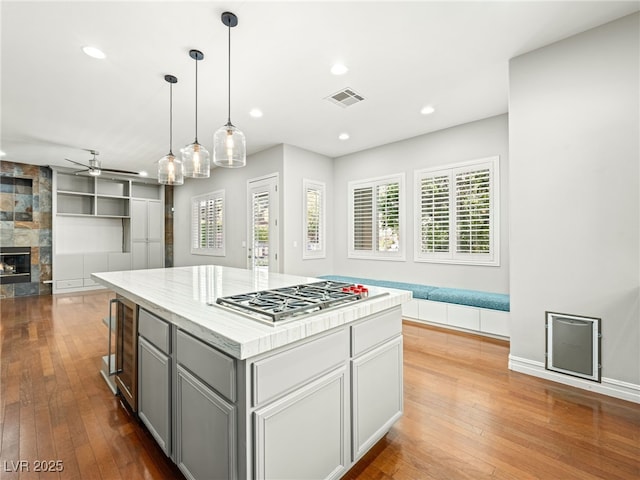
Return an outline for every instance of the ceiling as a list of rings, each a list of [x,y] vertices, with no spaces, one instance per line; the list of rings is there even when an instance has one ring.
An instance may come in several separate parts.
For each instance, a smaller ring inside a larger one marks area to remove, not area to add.
[[[104,167],[156,173],[156,162],[169,150],[169,85],[163,75],[174,74],[179,80],[173,88],[173,152],[194,140],[195,62],[187,52],[196,47],[206,56],[199,64],[198,140],[211,151],[213,133],[227,121],[227,29],[219,18],[227,9],[237,14],[240,24],[231,30],[231,120],[246,135],[249,154],[283,142],[332,157],[343,155],[506,112],[508,97],[508,59],[639,10],[640,2],[589,1],[413,2],[206,1],[35,2],[1,1],[1,149],[6,160],[30,164],[72,166],[64,157],[86,163],[92,155],[82,149],[98,149]],[[345,109],[324,98],[348,86],[366,99]],[[91,59],[80,50],[85,45],[97,46],[108,55],[104,60]],[[329,68],[338,61],[350,69],[342,76],[331,75]],[[436,108],[430,116],[419,114],[425,104]],[[265,115],[254,119],[248,113],[258,107]],[[341,132],[349,132],[349,140],[338,140]]]

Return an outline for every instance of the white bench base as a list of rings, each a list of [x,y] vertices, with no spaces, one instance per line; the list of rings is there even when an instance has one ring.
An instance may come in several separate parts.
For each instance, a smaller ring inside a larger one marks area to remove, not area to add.
[[[402,313],[403,317],[439,326],[473,332],[499,338],[508,339],[510,334],[509,329],[510,312],[446,303],[420,299],[415,299],[402,305]]]

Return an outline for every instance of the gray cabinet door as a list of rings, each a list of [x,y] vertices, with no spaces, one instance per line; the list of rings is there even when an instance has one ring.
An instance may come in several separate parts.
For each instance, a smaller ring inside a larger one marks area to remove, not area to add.
[[[141,335],[138,339],[138,413],[140,418],[149,430],[167,456],[171,454],[171,419],[170,400],[171,396],[170,387],[171,364],[170,357],[160,351],[144,338]]]
[[[133,241],[146,241],[148,237],[148,215],[147,200],[133,199],[131,202],[130,220],[131,224],[131,237]]]
[[[402,336],[396,338],[367,353],[363,354],[352,361],[352,461],[356,460],[387,432],[391,425],[401,416],[403,411],[402,346]]]
[[[163,228],[164,220],[164,206],[160,201],[150,200],[147,203],[147,214],[148,218],[147,227],[147,239],[150,241],[156,241],[160,242],[162,240],[164,227]]]
[[[162,268],[164,264],[164,253],[161,241],[150,241],[146,243],[147,253],[147,268]]]
[[[345,446],[348,442],[348,399],[347,368],[343,366],[294,392],[254,412],[255,450],[255,479],[297,480],[306,479],[335,479],[344,473],[347,463]]]
[[[177,409],[176,462],[183,473],[189,480],[227,480],[237,478],[235,441],[236,423],[236,409],[179,364],[177,370]]]
[[[164,266],[163,235],[163,225],[164,219],[162,202],[156,200],[134,199],[131,202],[131,229],[132,247],[133,269],[160,268]]]
[[[132,269],[135,270],[142,269],[146,269],[148,264],[148,246],[146,241],[133,241],[132,244]]]

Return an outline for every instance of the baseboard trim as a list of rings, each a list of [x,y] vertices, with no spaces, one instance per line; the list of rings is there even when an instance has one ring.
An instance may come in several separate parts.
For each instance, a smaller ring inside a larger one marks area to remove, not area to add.
[[[609,378],[602,377],[600,383],[590,381],[579,378],[561,374],[553,371],[546,370],[543,362],[534,361],[529,359],[509,355],[509,361],[508,365],[509,369],[517,372],[526,374],[582,389],[621,399],[627,401],[640,404],[640,385]]]

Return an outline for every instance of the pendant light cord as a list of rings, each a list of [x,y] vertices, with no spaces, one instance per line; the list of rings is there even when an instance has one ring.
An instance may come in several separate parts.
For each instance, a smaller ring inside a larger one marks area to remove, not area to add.
[[[230,98],[231,92],[231,35],[231,26],[228,26],[228,124],[231,125],[230,114],[230,108],[231,102]]]
[[[170,155],[173,155],[172,150],[172,89],[173,85],[174,84],[170,83],[170,147],[169,151]]]
[[[198,130],[198,59],[196,54],[195,63],[195,141],[196,145],[198,142],[198,136],[197,138]]]

